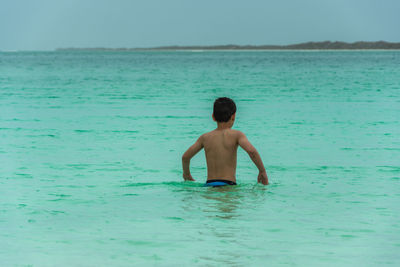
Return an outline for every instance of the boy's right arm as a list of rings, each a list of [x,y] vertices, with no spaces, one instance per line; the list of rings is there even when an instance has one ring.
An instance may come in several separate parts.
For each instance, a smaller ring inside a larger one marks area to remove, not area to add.
[[[238,131],[239,133],[238,142],[241,148],[243,148],[248,154],[254,163],[257,167],[259,171],[258,180],[258,182],[263,184],[266,185],[268,184],[268,177],[264,166],[261,158],[258,152],[255,147],[251,144],[243,132]]]
[[[182,158],[183,176],[184,180],[195,181],[191,175],[190,170],[190,162],[191,158],[199,152],[203,147],[203,135],[198,138],[198,140],[190,147],[189,147],[183,155]]]

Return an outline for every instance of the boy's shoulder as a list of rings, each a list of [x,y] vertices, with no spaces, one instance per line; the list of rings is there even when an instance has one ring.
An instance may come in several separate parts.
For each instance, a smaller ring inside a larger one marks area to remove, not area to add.
[[[238,130],[232,129],[227,129],[226,132],[233,137],[240,138],[238,137],[244,136],[244,133]],[[205,140],[203,139],[211,138],[219,133],[218,131],[214,130],[207,132],[201,135],[199,138]]]
[[[229,133],[236,137],[240,137],[240,136],[244,135],[243,132],[242,132],[238,130],[233,129],[229,129]]]

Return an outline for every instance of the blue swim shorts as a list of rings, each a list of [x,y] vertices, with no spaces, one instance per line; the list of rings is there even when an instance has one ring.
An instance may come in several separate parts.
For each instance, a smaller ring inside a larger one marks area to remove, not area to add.
[[[211,180],[207,180],[206,184],[203,186],[211,186],[216,187],[221,186],[232,185],[236,185],[236,183],[232,181],[220,179],[215,179]]]

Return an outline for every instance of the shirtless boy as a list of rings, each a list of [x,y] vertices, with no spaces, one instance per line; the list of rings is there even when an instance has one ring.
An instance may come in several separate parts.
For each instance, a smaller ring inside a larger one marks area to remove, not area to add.
[[[267,185],[268,181],[267,174],[260,156],[257,151],[242,132],[231,129],[235,121],[236,109],[235,103],[230,98],[222,97],[215,100],[213,112],[212,116],[213,120],[217,122],[217,128],[210,132],[201,135],[198,139],[182,156],[183,175],[184,181],[194,181],[190,172],[190,159],[195,155],[204,147],[207,165],[207,181],[206,185],[214,186],[231,185],[236,185],[236,176],[237,148],[239,146],[245,150],[259,170],[258,178],[258,182]]]

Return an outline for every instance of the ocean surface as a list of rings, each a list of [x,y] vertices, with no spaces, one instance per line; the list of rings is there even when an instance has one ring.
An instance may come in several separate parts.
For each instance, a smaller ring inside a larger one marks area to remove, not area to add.
[[[308,51],[106,52],[0,52],[0,266],[400,266],[400,51]],[[203,133],[217,127],[211,118],[213,100],[226,95],[236,101],[238,110],[234,128],[243,131],[262,156],[270,181],[268,186],[257,184],[257,169],[244,151],[238,150],[237,186],[221,188],[203,187],[206,177],[206,164],[203,150],[192,159],[191,168],[195,182],[182,182],[181,155]]]

